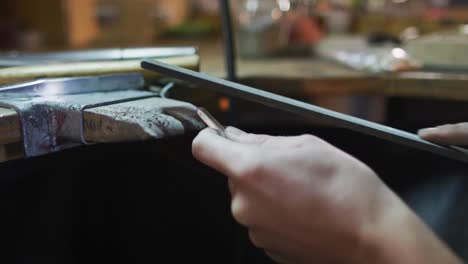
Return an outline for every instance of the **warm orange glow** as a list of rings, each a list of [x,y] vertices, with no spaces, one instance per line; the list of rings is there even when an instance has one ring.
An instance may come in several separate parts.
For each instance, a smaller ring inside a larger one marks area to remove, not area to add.
[[[218,101],[218,105],[219,109],[223,112],[227,112],[230,109],[231,105],[230,100],[226,97],[221,97]]]

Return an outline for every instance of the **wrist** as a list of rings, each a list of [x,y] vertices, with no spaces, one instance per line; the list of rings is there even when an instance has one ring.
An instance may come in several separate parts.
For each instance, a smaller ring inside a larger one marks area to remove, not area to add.
[[[385,198],[381,212],[375,217],[375,223],[363,229],[362,236],[362,250],[359,263],[375,263],[390,264],[397,263],[401,264],[410,263],[444,263],[457,264],[463,262],[440,240],[439,240],[429,227],[393,193],[389,191],[389,197]]]

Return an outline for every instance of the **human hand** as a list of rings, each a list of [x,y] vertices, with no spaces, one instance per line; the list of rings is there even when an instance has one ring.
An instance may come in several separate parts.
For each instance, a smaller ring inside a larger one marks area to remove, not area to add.
[[[454,124],[444,125],[432,128],[421,129],[418,133],[419,136],[424,139],[438,144],[447,145],[457,145],[468,146],[468,123],[460,123]]]
[[[237,221],[248,228],[251,240],[258,247],[264,249],[268,256],[281,263],[457,263],[457,260],[432,233],[377,176],[370,168],[354,158],[316,137],[308,135],[293,137],[276,137],[248,134],[234,128],[226,128],[226,134],[229,139],[219,136],[213,129],[204,129],[193,142],[193,154],[200,161],[228,176],[232,200],[231,206],[233,215]]]

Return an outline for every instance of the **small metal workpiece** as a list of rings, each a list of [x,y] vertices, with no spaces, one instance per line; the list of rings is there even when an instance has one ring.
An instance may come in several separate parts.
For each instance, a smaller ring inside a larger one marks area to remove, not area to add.
[[[42,64],[56,62],[81,62],[104,61],[135,60],[145,58],[167,58],[181,56],[189,56],[197,54],[197,49],[194,47],[145,47],[143,48],[124,48],[88,50],[76,51],[41,53],[37,54],[12,52],[8,53],[0,53],[0,67],[10,67]]]
[[[199,107],[197,109],[197,113],[198,115],[203,121],[207,126],[213,129],[220,135],[224,137],[226,136],[225,134],[225,130],[224,126],[219,123],[205,108]]]
[[[127,73],[123,74],[118,74],[95,76],[68,77],[41,79],[12,85],[0,86],[0,96],[15,94],[31,96],[52,96],[76,94],[80,94],[94,92],[108,92],[139,89],[144,86],[144,79],[142,75],[138,73]]]

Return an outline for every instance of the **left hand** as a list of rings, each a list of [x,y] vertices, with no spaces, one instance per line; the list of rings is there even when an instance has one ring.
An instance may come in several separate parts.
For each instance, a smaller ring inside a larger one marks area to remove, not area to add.
[[[446,145],[455,145],[468,146],[468,121],[467,123],[463,123],[444,125],[432,128],[428,128],[418,131],[418,135],[423,139],[430,141],[437,144]]]

